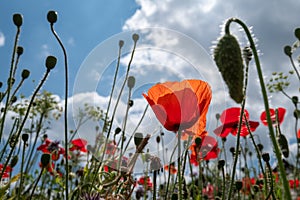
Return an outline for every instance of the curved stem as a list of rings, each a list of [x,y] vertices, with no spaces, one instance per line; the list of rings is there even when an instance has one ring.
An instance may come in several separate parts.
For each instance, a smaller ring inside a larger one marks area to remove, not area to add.
[[[50,26],[51,27],[51,31],[55,37],[59,44],[62,49],[64,57],[65,75],[65,93],[64,112],[64,131],[65,149],[65,170],[66,174],[65,183],[66,189],[65,191],[66,199],[68,199],[68,182],[69,176],[68,157],[68,72],[67,55],[66,51],[62,42],[57,34],[54,29],[53,23],[51,23]]]
[[[286,174],[281,156],[281,153],[276,140],[275,134],[273,129],[272,122],[270,115],[268,99],[266,88],[264,82],[262,71],[257,51],[253,39],[249,30],[247,26],[240,20],[236,18],[232,18],[227,21],[227,22],[225,26],[225,32],[229,34],[230,33],[229,28],[231,22],[235,22],[239,24],[244,30],[246,34],[250,44],[250,49],[251,47],[254,56],[257,72],[261,88],[266,114],[268,125],[269,131],[269,135],[271,139],[274,149],[275,154],[278,162],[279,169],[285,192],[285,198],[288,200],[292,200],[289,185],[287,179]]]
[[[292,66],[300,82],[300,75],[297,69],[293,60],[292,56],[289,56]]]

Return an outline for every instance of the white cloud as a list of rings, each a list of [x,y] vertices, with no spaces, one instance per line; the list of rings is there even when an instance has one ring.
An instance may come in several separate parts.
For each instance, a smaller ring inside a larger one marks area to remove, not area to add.
[[[3,33],[1,31],[0,33],[0,47],[5,45],[5,37]]]

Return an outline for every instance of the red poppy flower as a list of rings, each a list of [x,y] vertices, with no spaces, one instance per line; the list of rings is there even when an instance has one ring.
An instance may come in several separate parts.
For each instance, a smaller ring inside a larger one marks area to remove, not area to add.
[[[111,141],[111,142],[107,144],[106,151],[105,153],[109,155],[114,155],[117,149],[117,146],[115,141]]]
[[[290,188],[294,189],[292,188],[298,188],[299,186],[299,181],[297,178],[296,180],[292,179],[290,180],[289,181]]]
[[[300,128],[297,132],[297,139],[300,139]]]
[[[170,172],[170,174],[176,174],[177,172],[177,170],[174,163],[169,164],[171,165],[165,165],[164,168],[165,171]]]
[[[206,82],[199,80],[185,80],[181,82],[168,82],[157,84],[148,90],[148,95],[144,94],[143,95],[149,103],[157,118],[160,122],[167,130],[171,131],[176,132],[180,129],[182,130],[189,129],[195,133],[201,134],[206,128],[206,115],[211,99],[211,91],[210,86]]]
[[[11,171],[12,173],[12,169],[9,165],[5,167],[7,168],[4,169],[3,175],[2,173],[2,178],[9,178],[10,176]],[[0,172],[1,174],[4,166],[2,165],[4,164],[0,164]]]
[[[147,176],[143,176],[139,178],[137,182],[139,185],[142,185],[146,187],[146,190],[150,190],[151,189],[153,185],[150,179],[151,178]]]
[[[87,141],[83,139],[77,138],[79,139],[75,139],[71,141],[72,145],[72,147],[68,149],[71,151],[73,151],[77,150],[83,152],[87,152],[86,145],[87,145]]]
[[[241,108],[235,107],[231,107],[233,108],[229,108],[224,111],[223,112],[220,117],[220,121],[222,122],[222,125],[215,129],[214,132],[217,135],[221,137],[227,137],[229,133],[232,133],[234,136],[237,135],[238,130],[238,126]],[[247,119],[247,122],[249,126],[251,132],[255,131],[258,126],[259,126],[259,122],[253,121],[249,121],[249,115],[248,111],[244,108],[244,114],[246,115],[242,119],[241,133],[239,134],[243,137],[246,137],[249,133],[246,123]]]
[[[190,162],[196,166],[199,164],[198,162],[198,158],[200,160],[208,160],[217,158],[220,151],[219,147],[218,149],[218,144],[217,140],[213,137],[209,136],[203,136],[202,138],[201,136],[201,140],[200,144],[193,143],[190,148],[191,149],[191,153]]]
[[[53,161],[57,161],[60,157],[60,155],[65,155],[65,149],[59,146],[59,142],[57,141],[51,141],[52,140],[48,139],[49,138],[45,139],[44,144],[41,145],[36,149],[43,152],[44,153],[48,153],[52,155],[52,159]]]
[[[279,124],[283,123],[284,117],[286,110],[286,109],[281,107],[277,109],[278,117]],[[273,125],[277,125],[276,118],[276,109],[270,108],[272,109],[269,109],[272,122]],[[265,126],[268,126],[267,117],[266,118],[266,113],[267,112],[263,111],[260,117],[260,118],[262,122]]]

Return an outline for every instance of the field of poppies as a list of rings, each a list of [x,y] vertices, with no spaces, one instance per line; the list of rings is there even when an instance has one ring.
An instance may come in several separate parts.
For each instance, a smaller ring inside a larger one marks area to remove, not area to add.
[[[112,199],[285,199],[300,199],[299,172],[300,131],[298,124],[300,113],[298,96],[290,96],[285,89],[292,86],[299,92],[299,85],[293,86],[288,81],[288,76],[296,76],[300,82],[299,68],[295,66],[293,55],[300,45],[300,28],[295,29],[296,42],[290,46],[285,46],[283,51],[291,62],[291,68],[286,76],[283,72],[274,72],[269,82],[265,82],[254,40],[248,28],[241,20],[234,18],[228,19],[224,26],[224,35],[220,37],[213,51],[213,59],[225,83],[232,101],[236,102],[238,106],[228,108],[215,115],[218,126],[209,134],[206,127],[207,121],[206,117],[212,98],[212,91],[209,82],[193,79],[166,82],[154,84],[143,96],[149,107],[156,117],[162,128],[156,139],[157,147],[161,149],[162,156],[154,155],[147,151],[151,135],[134,131],[128,139],[125,134],[128,111],[135,105],[129,96],[135,85],[135,77],[129,75],[131,62],[134,58],[134,52],[140,38],[138,34],[132,34],[133,48],[130,59],[118,97],[113,103],[112,97],[115,87],[119,65],[116,66],[109,102],[106,109],[86,104],[77,117],[79,122],[77,128],[71,130],[68,125],[68,67],[66,50],[54,28],[57,21],[57,13],[49,10],[47,17],[53,36],[62,50],[65,60],[65,97],[64,106],[60,105],[52,93],[40,90],[57,62],[56,57],[49,55],[45,61],[45,73],[29,98],[19,95],[19,91],[24,81],[30,77],[30,71],[26,69],[21,70],[21,78],[17,77],[18,65],[23,53],[23,48],[18,45],[23,19],[21,14],[13,14],[13,22],[16,27],[16,33],[11,61],[9,77],[1,77],[0,88],[1,109],[0,120],[0,199],[74,199],[89,200]],[[249,63],[254,65],[261,90],[264,108],[260,116],[260,121],[253,121],[245,105],[247,98]],[[267,94],[281,92],[294,107],[293,116],[286,116],[286,109],[282,107],[270,108]],[[295,121],[294,135],[298,143],[297,152],[290,153],[289,141],[282,131],[281,123],[285,120]],[[125,89],[129,92],[123,127],[116,127],[114,123],[116,108]],[[96,141],[90,144],[86,139],[78,137],[80,126],[88,121],[97,121],[101,126],[95,126]],[[265,126],[274,152],[266,152],[262,143],[255,139],[254,133],[258,126]],[[62,118],[64,123],[64,134],[60,141],[52,139],[48,132],[51,127],[51,122]],[[250,45],[242,48],[235,36],[230,33],[230,26],[235,23],[243,29]],[[166,149],[165,144],[166,132],[172,132],[177,144],[172,149]],[[143,161],[143,173],[135,173],[134,169],[139,159]],[[230,133],[236,138],[235,146],[227,146],[227,138]],[[125,153],[129,146],[133,149],[132,154]],[[125,42],[120,40],[119,46],[120,52]],[[275,163],[270,162],[271,153],[276,159]],[[287,158],[292,156],[295,163],[288,162]],[[12,124],[7,133],[7,124]],[[170,157],[164,158],[167,150]]]

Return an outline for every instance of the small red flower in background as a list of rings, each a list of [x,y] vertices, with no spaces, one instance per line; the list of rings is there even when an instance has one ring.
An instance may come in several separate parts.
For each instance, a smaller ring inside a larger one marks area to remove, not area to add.
[[[300,128],[297,133],[297,139],[300,140]]]
[[[290,188],[294,189],[295,187],[295,189],[298,188],[299,188],[299,181],[297,178],[296,180],[292,179],[290,180],[289,181]]]
[[[198,160],[208,160],[217,158],[220,151],[219,147],[218,149],[218,144],[217,140],[213,137],[209,136],[204,136],[200,138],[202,139],[201,140],[200,144],[193,143],[190,148],[191,150],[191,154],[190,161],[193,165],[197,166],[199,165]]]
[[[277,109],[278,117],[278,121],[280,125],[283,122],[284,118],[284,117],[286,110],[286,109],[281,107]],[[269,109],[272,122],[273,125],[277,125],[276,118],[276,109],[270,108],[272,109]],[[260,117],[260,118],[262,122],[265,126],[269,126],[268,125],[266,114],[266,111],[263,111]]]
[[[170,174],[176,174],[177,172],[177,170],[174,163],[169,164],[171,165],[165,165],[164,168],[165,171],[170,172]]]
[[[52,155],[52,159],[53,161],[57,161],[59,159],[60,155],[65,155],[65,149],[61,147],[60,146],[58,141],[51,141],[50,139],[46,138],[44,142],[45,143],[41,145],[36,149],[43,152],[44,153],[48,153]]]
[[[241,108],[237,107],[231,107],[233,108],[229,108],[224,111],[223,112],[220,117],[220,121],[222,122],[222,125],[215,129],[214,132],[217,136],[223,137],[227,137],[229,133],[232,133],[232,135],[236,136],[238,131],[238,126],[240,115]],[[259,126],[259,122],[253,121],[249,121],[249,115],[248,111],[244,108],[244,113],[245,117],[243,117],[242,120],[241,133],[239,134],[243,137],[246,137],[249,133],[246,123],[245,118],[246,117],[247,122],[250,128],[251,132],[255,131],[258,126]]]
[[[49,173],[53,175],[55,165],[54,162],[49,162],[49,163],[45,168]],[[39,163],[39,165],[42,169],[42,163]]]
[[[117,147],[116,142],[114,141],[112,141],[108,143],[106,149],[105,153],[109,155],[114,155],[116,153]]]
[[[143,186],[146,187],[146,190],[150,190],[153,186],[152,181],[151,183],[150,177],[146,176],[143,176],[139,178],[137,182],[138,184]]]
[[[9,166],[5,166],[7,167],[5,168],[3,173],[2,178],[9,178],[10,176],[11,171],[12,173],[12,168],[8,165]],[[0,173],[2,173],[4,165],[2,164],[0,164]]]
[[[75,151],[75,150],[83,152],[87,152],[86,145],[87,145],[87,141],[83,139],[77,138],[79,139],[75,139],[71,141],[72,145],[72,147],[68,149],[71,151]]]
[[[206,115],[211,99],[211,91],[210,86],[206,82],[199,80],[184,80],[180,82],[170,82],[160,83],[155,85],[148,90],[148,95],[144,94],[143,95],[146,99],[154,112],[157,118],[160,122],[166,129],[170,131],[177,132],[179,129],[184,130],[189,129],[196,134],[201,135],[204,130],[205,132],[206,124]]]

